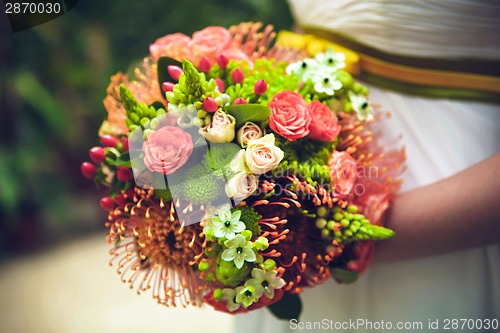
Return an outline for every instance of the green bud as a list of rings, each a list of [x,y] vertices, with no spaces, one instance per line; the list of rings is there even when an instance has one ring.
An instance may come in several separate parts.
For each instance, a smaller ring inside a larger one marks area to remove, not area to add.
[[[354,93],[358,94],[363,92],[364,88],[365,87],[361,84],[357,82],[355,82],[352,89]]]
[[[156,117],[156,109],[154,107],[150,107],[148,111],[148,115],[150,119],[151,117],[151,119]]]
[[[323,238],[329,238],[330,236],[330,230],[329,230],[325,228],[326,229],[322,229],[321,232],[321,234]]]
[[[351,213],[346,212],[344,215],[344,218],[350,221],[353,219],[353,214]]]
[[[361,220],[361,223],[364,224],[370,224],[370,221],[367,219],[365,218]]]
[[[350,237],[353,235],[353,232],[349,230],[345,230],[344,233],[345,236]]]
[[[166,114],[166,112],[163,108],[159,108],[161,109],[156,110],[156,117],[158,117],[162,116]]]
[[[362,214],[354,214],[353,217],[354,220],[356,220],[360,221],[364,219],[366,217]]]
[[[348,89],[352,86],[353,82],[354,82],[352,76],[348,73],[344,71],[339,71],[337,74],[337,78],[342,84],[342,86]]]
[[[214,249],[209,248],[205,248],[204,253],[207,257],[211,258],[212,257],[216,254],[216,250]]]
[[[259,251],[262,251],[268,248],[269,246],[268,239],[264,237],[259,237],[254,243],[254,248]]]
[[[329,230],[333,230],[335,226],[336,222],[332,220],[330,220],[329,222],[328,220],[327,227]]]
[[[348,112],[352,111],[353,110],[352,105],[353,104],[349,101],[345,103],[345,111]]]
[[[241,233],[242,236],[248,241],[250,241],[252,237],[252,232],[249,230],[243,230]]]
[[[209,264],[207,261],[202,261],[198,264],[198,268],[200,272],[203,272],[209,269],[210,265]]]
[[[138,115],[136,114],[138,113],[129,113],[128,118],[135,124],[139,123],[140,119]]]
[[[217,300],[218,300],[222,299],[223,293],[222,294],[222,289],[218,288],[213,291],[213,298]]]
[[[342,236],[342,232],[339,230],[337,231],[335,231],[334,234],[335,238],[340,238]]]
[[[150,119],[145,117],[144,117],[140,119],[140,124],[145,127],[147,127],[149,125]]]
[[[359,225],[352,224],[349,226],[349,230],[353,232],[354,233],[356,233],[358,231],[359,227]]]
[[[159,120],[156,118],[155,118],[151,120],[149,125],[151,129],[157,130],[155,129],[157,129],[159,124]]]
[[[233,287],[237,285],[247,277],[251,270],[251,266],[245,262],[241,269],[239,269],[235,266],[233,261],[226,261],[221,259],[220,254],[216,260],[215,275],[218,281],[222,283],[227,286],[231,286]]]
[[[354,205],[349,205],[347,208],[347,212],[352,213],[357,213],[358,211],[358,207]]]
[[[317,210],[317,215],[320,217],[326,217],[328,215],[328,211],[326,207],[324,206],[320,206]]]
[[[150,129],[145,129],[143,133],[144,133],[144,139],[146,139],[150,134],[154,133],[154,131]]]
[[[206,117],[207,116],[207,112],[203,110],[198,110],[198,114],[197,112],[198,118],[202,119]]]
[[[340,222],[343,228],[347,228],[349,226],[350,222],[349,220],[345,219],[341,219]]]
[[[317,218],[315,224],[318,229],[323,229],[327,224],[327,220],[323,218],[319,218],[318,220]]]
[[[263,264],[265,270],[271,270],[275,268],[276,264],[276,262],[272,259],[266,259]]]
[[[342,213],[338,212],[336,213],[335,213],[333,218],[334,218],[335,221],[341,221],[344,217],[344,215]]]

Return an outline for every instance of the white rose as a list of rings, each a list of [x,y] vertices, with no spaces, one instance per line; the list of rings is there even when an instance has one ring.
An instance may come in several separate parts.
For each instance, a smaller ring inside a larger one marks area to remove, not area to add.
[[[240,145],[244,148],[246,148],[249,140],[256,140],[262,137],[263,135],[262,129],[257,125],[254,123],[250,122],[246,122],[240,129],[237,134],[237,140]]]
[[[210,124],[200,129],[199,133],[205,137],[208,141],[216,143],[230,142],[234,139],[235,135],[235,118],[232,116],[218,109],[213,115],[212,120]]]
[[[243,200],[254,193],[258,187],[259,179],[257,175],[252,174],[248,174],[245,172],[238,172],[231,177],[228,181],[225,186],[225,190],[228,197],[231,197],[235,200]]]
[[[246,164],[250,171],[255,174],[263,174],[277,167],[277,166],[284,157],[284,152],[279,148],[275,146],[275,139],[274,134],[269,134],[257,140],[249,140],[245,155]]]

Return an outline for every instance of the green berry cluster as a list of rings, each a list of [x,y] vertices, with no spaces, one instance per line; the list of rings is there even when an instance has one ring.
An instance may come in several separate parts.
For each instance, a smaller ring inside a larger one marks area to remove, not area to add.
[[[331,209],[324,206],[318,208],[316,213],[317,217],[315,221],[316,227],[321,230],[322,238],[329,239],[336,241],[341,244],[349,243],[354,241],[365,240],[380,240],[389,238],[395,235],[393,231],[385,227],[373,225],[364,215],[358,212],[358,208],[354,205],[349,205],[345,210],[339,207]]]

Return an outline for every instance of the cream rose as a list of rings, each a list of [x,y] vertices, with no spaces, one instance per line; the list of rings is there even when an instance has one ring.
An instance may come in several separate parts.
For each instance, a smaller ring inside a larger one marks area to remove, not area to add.
[[[227,182],[225,186],[225,189],[227,196],[232,198],[235,200],[243,200],[254,193],[257,190],[259,181],[257,175],[252,174],[248,174],[245,172],[238,172],[231,177]]]
[[[263,174],[277,167],[277,166],[284,157],[284,152],[279,148],[275,146],[275,139],[274,134],[269,134],[257,140],[249,140],[245,155],[245,161],[248,168],[253,174]]]
[[[216,143],[230,142],[234,139],[235,135],[235,119],[232,115],[227,114],[221,110],[217,110],[213,115],[212,120],[210,124],[200,129],[199,133],[205,137],[208,141]]]
[[[254,123],[250,122],[246,122],[240,129],[237,134],[237,140],[240,145],[244,148],[246,148],[249,140],[256,140],[262,137],[263,136],[263,132],[261,128],[257,125]]]

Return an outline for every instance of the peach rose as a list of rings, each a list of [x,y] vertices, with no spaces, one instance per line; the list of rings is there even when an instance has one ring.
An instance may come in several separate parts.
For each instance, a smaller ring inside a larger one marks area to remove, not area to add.
[[[238,143],[244,148],[247,147],[249,139],[250,140],[255,140],[260,138],[263,136],[263,132],[261,128],[257,125],[254,123],[250,122],[246,122],[239,130],[237,134],[237,139]]]
[[[191,137],[188,133],[177,127],[169,126],[165,126],[150,134],[147,138],[143,145],[142,149],[144,153],[144,162],[146,166],[150,171],[163,173],[165,175],[172,174],[185,164],[192,153],[193,149],[193,143]]]
[[[208,141],[218,143],[226,142],[230,142],[234,139],[235,135],[235,124],[236,122],[234,117],[226,113],[221,110],[217,110],[213,115],[211,123],[203,128],[199,129],[199,133],[205,137]]]
[[[302,96],[295,92],[285,90],[274,95],[269,105],[271,112],[269,119],[269,125],[272,130],[281,136],[291,141],[295,141],[308,135],[311,118],[305,101]]]
[[[331,111],[329,107],[322,103],[318,101],[314,101],[308,105],[308,110],[311,116],[311,123],[309,127],[310,134],[309,132],[308,138],[321,141],[334,141],[340,132],[340,126],[337,119],[336,115]]]
[[[188,46],[192,38],[181,33],[175,33],[164,36],[158,39],[152,44],[150,46],[150,53],[154,61],[157,61],[160,57],[165,56],[173,58],[179,61],[181,61],[188,56]]]
[[[357,164],[353,157],[346,152],[335,151],[332,155],[328,163],[330,170],[330,176],[332,180],[332,184],[335,188],[334,193],[341,195],[346,196],[351,194],[355,183],[357,179]]]
[[[245,161],[248,168],[253,174],[263,174],[277,167],[284,156],[284,152],[279,148],[275,146],[275,138],[273,134],[269,134],[257,140],[249,140],[245,153]]]

